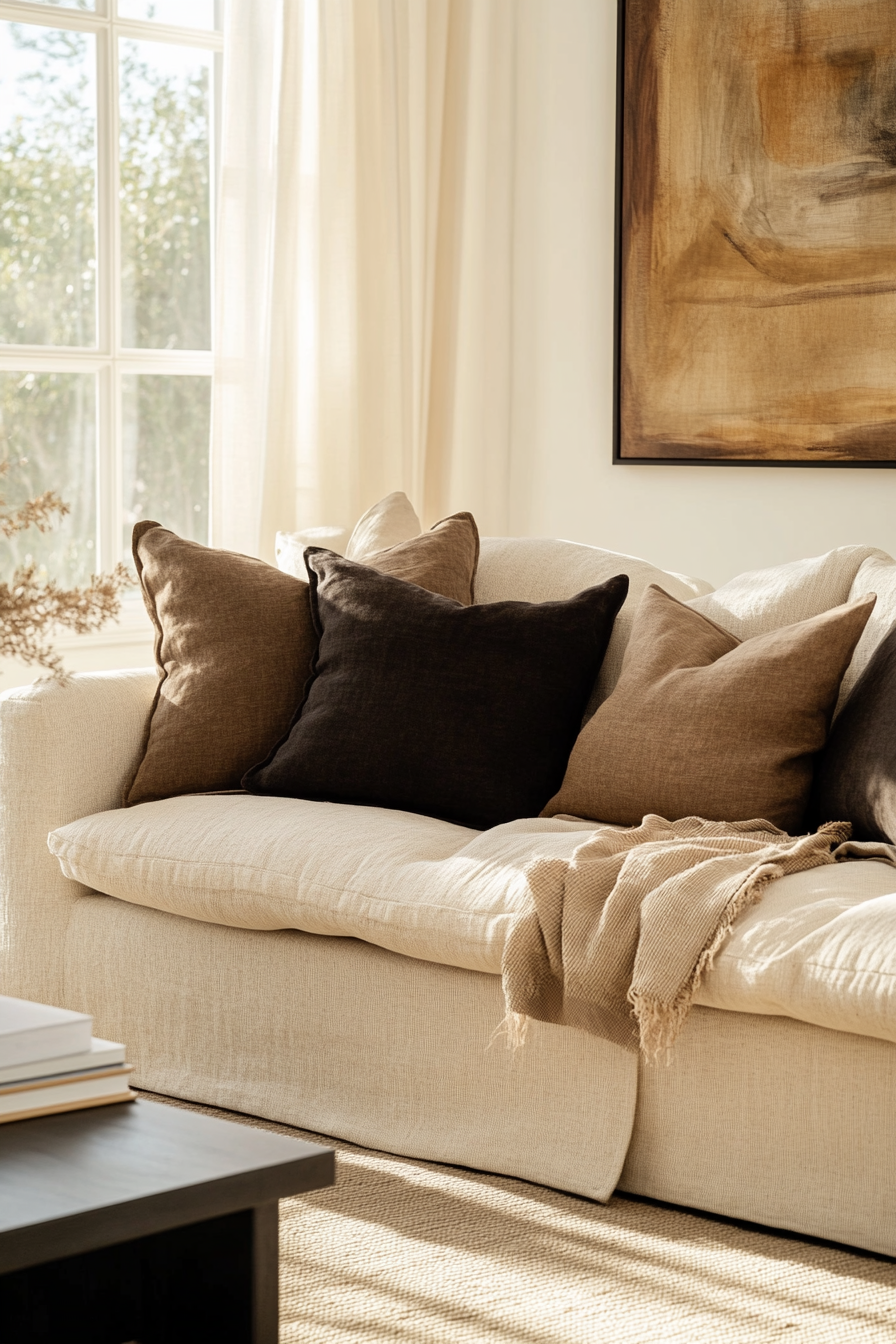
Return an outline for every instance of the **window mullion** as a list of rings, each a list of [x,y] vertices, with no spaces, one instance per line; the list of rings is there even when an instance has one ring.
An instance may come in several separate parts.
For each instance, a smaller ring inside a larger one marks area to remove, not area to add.
[[[117,372],[112,361],[107,361],[99,373],[97,393],[99,467],[98,476],[98,548],[100,569],[110,569],[120,557],[121,468],[120,463],[120,392]]]
[[[114,254],[116,250],[116,227],[114,198],[117,193],[117,170],[114,140],[116,118],[113,78],[113,56],[110,31],[108,27],[97,33],[97,228],[98,267],[97,282],[98,306],[98,348],[109,356],[115,351]]]
[[[98,385],[98,547],[101,567],[108,568],[119,558],[121,532],[120,395],[115,356],[120,347],[119,281],[120,267],[120,248],[118,210],[118,144],[117,53],[114,30],[108,23],[97,35],[98,47],[98,280],[100,349],[107,357]]]
[[[46,4],[22,3],[17,0],[0,0],[0,19],[35,24],[39,26],[90,32],[96,32],[108,27],[111,17],[121,33],[138,39],[164,42],[176,45],[184,45],[218,51],[223,50],[223,37],[220,31],[159,24],[155,22],[114,18],[115,0],[109,0],[107,5],[98,0],[95,12],[53,6]]]

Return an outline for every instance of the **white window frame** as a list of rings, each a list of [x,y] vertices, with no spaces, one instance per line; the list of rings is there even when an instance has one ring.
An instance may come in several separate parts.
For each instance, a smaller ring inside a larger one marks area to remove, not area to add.
[[[96,248],[97,252],[97,345],[91,348],[0,343],[0,372],[77,372],[97,375],[97,571],[110,569],[121,556],[124,505],[122,467],[122,381],[125,374],[213,375],[212,351],[131,349],[121,345],[121,249],[119,195],[119,127],[118,122],[119,38],[131,38],[205,49],[214,53],[210,126],[210,220],[214,230],[220,115],[222,32],[221,0],[216,0],[217,31],[167,26],[160,23],[118,18],[116,0],[96,0],[96,12],[25,0],[0,0],[0,20],[92,33],[96,38],[97,124]],[[139,599],[126,603],[124,624],[146,625]],[[214,295],[214,236],[211,241],[211,291]],[[98,635],[87,638],[108,643],[108,636]]]

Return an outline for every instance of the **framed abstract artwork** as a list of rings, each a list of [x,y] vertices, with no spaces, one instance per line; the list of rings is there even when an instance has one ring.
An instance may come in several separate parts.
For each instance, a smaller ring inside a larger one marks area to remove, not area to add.
[[[617,354],[615,462],[896,467],[896,0],[621,0],[617,254]]]

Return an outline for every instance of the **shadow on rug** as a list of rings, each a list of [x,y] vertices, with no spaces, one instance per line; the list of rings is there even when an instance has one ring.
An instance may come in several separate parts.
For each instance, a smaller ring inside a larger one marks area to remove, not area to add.
[[[251,1117],[150,1094],[155,1100],[333,1146],[338,1153],[337,1186],[280,1202],[281,1344],[545,1344],[770,1344],[892,1344],[896,1336],[896,1264],[890,1260],[622,1196],[605,1205],[513,1179],[393,1156]]]

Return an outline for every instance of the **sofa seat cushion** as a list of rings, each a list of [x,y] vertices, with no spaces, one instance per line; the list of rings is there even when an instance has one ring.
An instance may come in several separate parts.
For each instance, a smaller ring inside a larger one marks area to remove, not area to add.
[[[593,823],[555,818],[514,821],[484,832],[405,812],[282,798],[236,794],[187,796],[89,816],[52,832],[48,842],[66,875],[101,893],[196,920],[251,929],[294,929],[325,935],[352,937],[419,959],[499,975],[505,942],[516,915],[527,907],[525,868],[537,856],[569,858],[593,828]],[[694,999],[703,1006],[740,1012],[791,1017],[821,1026],[896,1042],[896,867],[863,859],[789,875],[770,884],[760,902],[743,913]]]
[[[693,1001],[704,1006],[731,1011],[790,1017],[822,1027],[896,1042],[896,868],[885,862],[864,860],[836,864],[789,875],[770,884],[760,902],[743,912]]]
[[[52,832],[48,841],[65,874],[98,892],[193,919],[251,929],[296,929],[317,934],[354,937],[415,958],[498,974],[509,924],[526,903],[525,866],[535,855],[571,856],[590,824],[550,819],[519,820],[482,832],[408,812],[287,798],[233,794],[184,796],[89,816]]]

